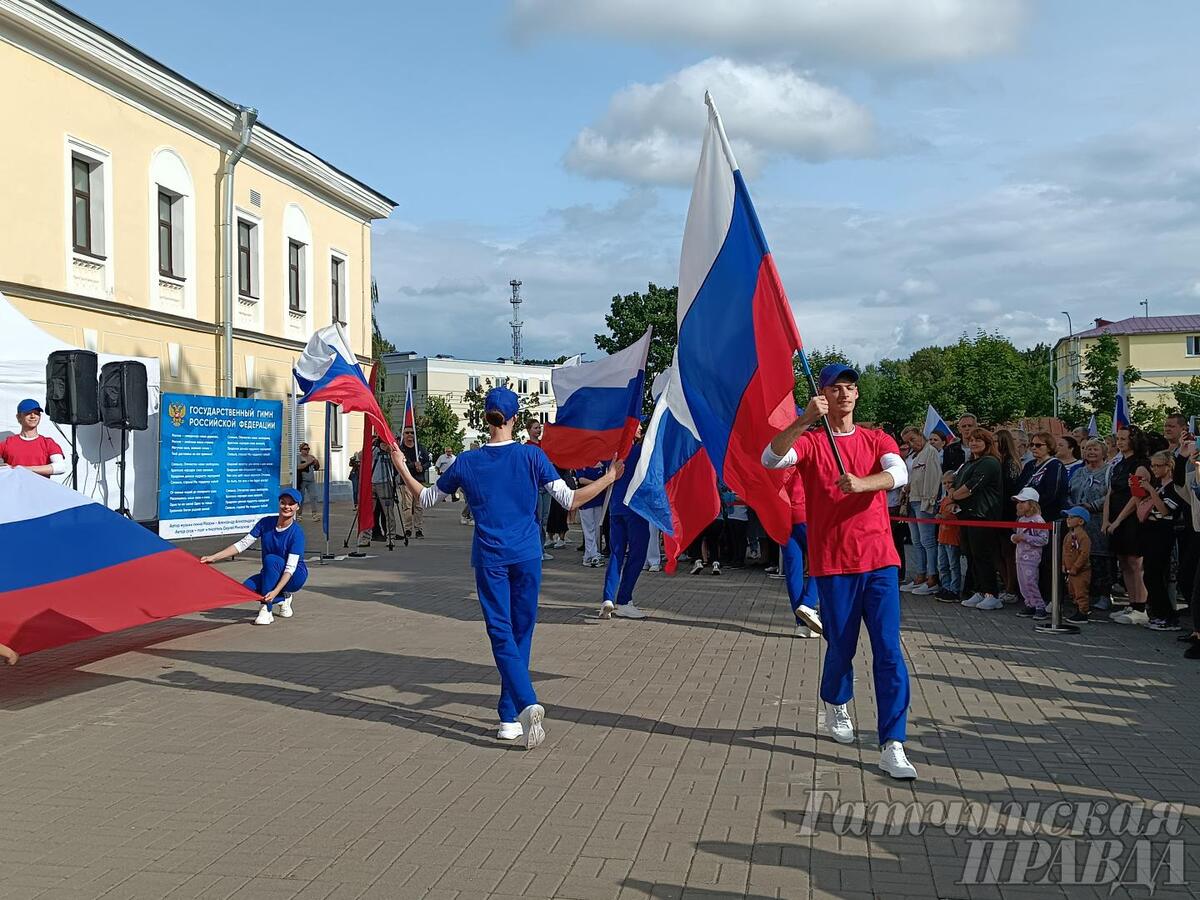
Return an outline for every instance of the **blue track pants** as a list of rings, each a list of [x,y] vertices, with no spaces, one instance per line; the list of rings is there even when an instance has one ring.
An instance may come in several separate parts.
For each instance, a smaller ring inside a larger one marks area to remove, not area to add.
[[[847,703],[853,696],[853,663],[861,624],[865,622],[873,652],[873,674],[878,712],[878,734],[880,746],[889,740],[905,741],[907,713],[910,702],[909,678],[900,643],[900,610],[898,571],[896,567],[886,567],[861,574],[822,576],[816,578],[820,599],[826,650],[820,693],[825,702],[835,704]]]
[[[243,581],[244,586],[261,597],[275,588],[283,574],[285,566],[285,560],[281,558],[272,556],[263,557],[263,568],[259,573]],[[301,589],[307,580],[307,571],[297,570],[291,577],[281,593],[280,598],[289,595]],[[271,603],[268,608],[274,607]]]
[[[609,531],[609,541],[610,557],[605,576],[603,600],[615,601],[617,605],[626,605],[631,602],[634,588],[646,561],[649,538],[649,526],[646,520],[637,515],[610,516]]]
[[[792,531],[788,542],[781,547],[786,585],[793,613],[802,605],[814,609],[818,607],[818,593],[815,578],[805,576],[805,561],[808,554],[807,531],[806,523],[798,523],[792,525]]]
[[[529,665],[532,636],[536,622],[539,590],[542,576],[542,560],[538,559],[500,566],[483,566],[475,568],[477,591],[494,658],[501,679],[501,692],[498,709],[501,722],[517,722],[518,712],[537,701],[529,673]]]

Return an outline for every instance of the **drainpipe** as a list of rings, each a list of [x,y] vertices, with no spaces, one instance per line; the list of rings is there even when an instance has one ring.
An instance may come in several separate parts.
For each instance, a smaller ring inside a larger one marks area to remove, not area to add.
[[[231,397],[235,394],[233,368],[233,261],[234,243],[233,228],[234,192],[234,170],[250,143],[252,131],[257,119],[257,109],[240,106],[236,123],[240,131],[239,143],[226,158],[223,176],[223,215],[221,225],[221,241],[223,258],[221,275],[222,289],[223,355],[223,368],[222,395]]]

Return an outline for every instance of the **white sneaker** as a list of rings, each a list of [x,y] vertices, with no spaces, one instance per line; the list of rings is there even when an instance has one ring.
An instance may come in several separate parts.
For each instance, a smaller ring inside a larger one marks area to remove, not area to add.
[[[711,575],[721,575],[721,567],[719,562],[712,562],[712,568]]]
[[[560,539],[556,539],[553,543],[552,548],[555,549],[562,549],[566,547],[566,542]]]
[[[630,604],[618,605],[615,610],[615,615],[618,617],[632,619],[643,619],[647,617],[647,614],[639,609],[635,604],[629,603]]]
[[[823,625],[821,619],[817,610],[807,606],[801,605],[795,611],[798,619],[811,630],[818,635],[823,634]]]
[[[612,617],[615,605],[611,600],[604,600],[602,603],[599,614],[599,619],[609,619]]]
[[[977,592],[970,597],[962,601],[960,605],[964,607],[973,608],[983,601],[984,597],[983,595]]]
[[[1148,613],[1142,610],[1136,610],[1132,609],[1126,613],[1130,620],[1130,624],[1144,626],[1149,625],[1149,618]]]
[[[523,734],[523,726],[518,722],[500,722],[497,736],[499,740],[510,741],[520,738]]]
[[[820,638],[820,634],[813,631],[806,625],[802,622],[797,622],[795,633],[795,637],[799,638],[808,639]]]
[[[919,585],[914,581],[910,580],[905,582],[898,587],[901,592],[911,592]]]
[[[254,623],[256,625],[269,625],[273,623],[274,619],[272,612],[268,608],[266,604],[261,604],[260,609]]]
[[[654,564],[647,567],[646,571],[651,572],[661,572],[661,565]]]
[[[975,608],[981,610],[994,610],[1001,609],[1004,605],[1002,600],[998,597],[989,594],[984,596],[984,599],[977,604]]]
[[[527,750],[533,749],[540,745],[545,739],[545,733],[542,724],[545,714],[544,708],[539,704],[533,704],[523,709],[518,716],[518,724],[522,728],[525,746]]]
[[[689,574],[695,575],[703,571],[704,567],[704,563],[700,560],[696,560]]]
[[[826,728],[835,741],[844,744],[854,743],[855,737],[853,723],[846,703],[837,705],[826,703]]]
[[[905,780],[913,780],[917,778],[917,773],[915,768],[908,760],[901,742],[894,740],[890,740],[881,748],[880,767],[885,773],[894,778]]]
[[[544,561],[552,561],[555,557],[548,552],[544,552],[542,559]]]
[[[292,597],[287,595],[278,605],[278,611],[280,616],[284,618],[291,618],[294,614],[292,607]]]
[[[543,547],[545,549],[552,549],[555,543],[553,539],[548,539],[544,542]]]
[[[601,559],[597,557],[592,559],[588,565],[593,568],[597,568],[602,567],[603,563]]]
[[[911,593],[915,595],[921,595],[923,596],[937,593],[940,588],[936,585],[931,585],[927,583],[914,588]]]
[[[1009,592],[1002,592],[999,596],[1001,601],[1005,604],[1008,605],[1017,603],[1019,599],[1017,595]]]

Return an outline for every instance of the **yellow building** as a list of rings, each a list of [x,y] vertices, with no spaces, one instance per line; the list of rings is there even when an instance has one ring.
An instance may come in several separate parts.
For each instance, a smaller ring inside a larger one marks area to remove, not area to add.
[[[389,215],[394,202],[263,124],[254,123],[253,116],[57,4],[35,0],[0,0],[0,173],[0,289],[20,312],[62,341],[97,352],[159,358],[162,391],[288,399],[292,365],[312,331],[339,320],[361,361],[368,361],[371,347],[371,222]],[[326,468],[337,481],[346,478],[348,457],[361,438],[361,416],[353,416],[351,428],[335,422],[336,450]],[[324,414],[315,407],[301,417],[300,428],[316,449],[323,442]],[[246,137],[249,141],[229,180],[225,172]],[[230,254],[221,252],[227,229]]]
[[[530,414],[545,422],[553,422],[555,406],[551,386],[551,366],[519,364],[503,359],[493,361],[463,360],[444,355],[424,357],[410,350],[383,354],[382,361],[386,377],[387,399],[391,408],[389,414],[394,422],[399,422],[403,414],[406,379],[412,383],[415,403],[419,413],[423,409],[426,398],[433,396],[440,397],[449,403],[465,431],[465,442],[468,448],[473,441],[487,439],[485,434],[467,426],[465,394],[469,391],[507,383],[529,407]]]
[[[1140,400],[1152,406],[1162,403],[1173,407],[1174,401],[1171,385],[1200,375],[1200,315],[1176,316],[1132,317],[1117,321],[1097,319],[1095,327],[1058,340],[1055,346],[1056,386],[1060,402],[1079,402],[1075,386],[1081,376],[1087,352],[1101,335],[1108,334],[1116,338],[1120,346],[1120,368],[1135,367],[1141,372],[1141,379],[1127,388],[1131,400]]]

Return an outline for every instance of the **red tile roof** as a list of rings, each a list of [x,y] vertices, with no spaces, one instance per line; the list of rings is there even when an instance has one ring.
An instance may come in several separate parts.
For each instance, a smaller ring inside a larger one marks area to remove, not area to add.
[[[1075,338],[1097,337],[1103,334],[1122,335],[1200,332],[1200,315],[1132,317],[1117,321],[1097,320],[1099,326],[1074,334]]]

